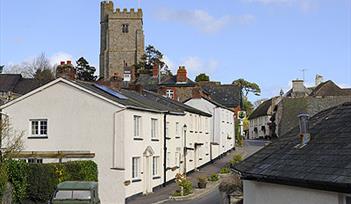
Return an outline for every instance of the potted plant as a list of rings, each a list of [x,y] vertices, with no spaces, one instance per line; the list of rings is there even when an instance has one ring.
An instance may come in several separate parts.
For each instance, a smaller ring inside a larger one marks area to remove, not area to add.
[[[207,178],[203,176],[199,176],[201,177],[198,177],[198,187],[201,189],[206,188],[207,182]]]

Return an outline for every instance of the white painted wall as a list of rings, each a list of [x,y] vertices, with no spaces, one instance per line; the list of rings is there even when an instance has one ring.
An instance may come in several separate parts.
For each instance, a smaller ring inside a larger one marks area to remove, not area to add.
[[[186,104],[193,107],[203,111],[212,115],[209,122],[211,131],[212,132],[211,137],[211,143],[218,143],[218,145],[212,145],[212,157],[213,159],[235,147],[235,133],[234,116],[233,112],[225,108],[219,107],[212,103],[202,98],[195,98],[187,101]]]
[[[125,171],[125,181],[130,181],[130,184],[126,186],[126,197],[128,197],[140,193],[151,193],[149,188],[149,192],[146,192],[147,186],[150,181],[151,183],[151,188],[153,188],[162,184],[163,180],[163,151],[163,114],[143,111],[139,111],[128,109],[124,113],[124,119],[125,123],[119,125],[120,128],[124,128],[124,135],[125,143],[124,141],[125,157],[124,165]],[[132,157],[140,157],[140,177],[141,181],[133,182],[132,175]],[[140,136],[142,140],[134,140],[134,115],[141,117],[141,134]],[[158,130],[157,139],[160,141],[151,141],[151,118],[157,119],[158,123]],[[154,179],[152,172],[153,165],[152,164],[152,156],[159,156],[158,172],[157,179]],[[149,146],[153,151],[155,153],[148,158],[144,157],[144,152]],[[147,163],[146,159],[150,159]]]
[[[124,203],[124,199],[132,195],[145,192],[146,186],[146,180],[143,176],[147,172],[152,173],[152,156],[159,156],[158,170],[160,178],[156,179],[150,178],[149,183],[151,188],[161,185],[163,180],[162,161],[163,163],[163,114],[143,111],[139,111],[128,109],[124,110],[119,107],[69,85],[63,82],[58,83],[8,107],[3,109],[4,113],[9,115],[11,124],[17,129],[25,131],[24,144],[25,146],[24,151],[89,151],[95,153],[95,157],[93,160],[98,164],[99,182],[99,193],[102,203]],[[30,128],[30,119],[48,119],[48,139],[28,139]],[[132,157],[141,157],[140,168],[140,177],[141,181],[132,183]],[[141,116],[142,124],[141,136],[143,140],[134,140],[133,117],[135,115]],[[158,119],[158,137],[159,141],[151,141],[151,118]],[[154,152],[149,161],[149,165],[145,166],[146,162],[144,155],[145,149],[150,146]],[[45,160],[44,158],[44,162],[58,162],[51,159]],[[123,184],[127,181],[131,183],[128,185]],[[120,170],[112,169],[113,168],[120,168]]]
[[[254,139],[258,138],[263,137],[270,134],[269,126],[268,123],[270,123],[270,116],[266,115],[268,116],[262,116],[249,120],[249,137],[250,139]],[[265,134],[263,130],[262,132],[262,126],[265,126],[266,132]],[[255,133],[254,129],[257,128],[257,133]]]
[[[99,182],[99,192],[102,203],[106,204],[115,203],[124,203],[125,198],[141,193],[149,193],[153,188],[162,184],[164,180],[163,164],[164,158],[163,150],[164,140],[164,114],[131,109],[127,109],[97,97],[73,86],[68,81],[60,81],[55,84],[1,110],[10,117],[10,121],[14,128],[25,132],[24,143],[24,151],[89,151],[96,154],[93,160],[98,164]],[[186,157],[186,168],[188,172],[205,164],[210,161],[211,127],[212,123],[211,118],[192,113],[185,112],[185,115],[167,115],[167,122],[169,122],[169,137],[166,141],[167,145],[167,152],[171,153],[167,160],[169,169],[166,174],[166,181],[174,179],[176,174],[184,172],[184,157],[183,153],[184,143],[184,124],[187,124],[186,139],[187,147],[194,148],[194,150],[188,150]],[[29,139],[30,119],[48,119],[48,139]],[[140,177],[138,181],[132,178],[132,157],[140,157]],[[141,140],[134,140],[134,115],[141,116]],[[151,118],[158,119],[157,130],[158,134],[157,141],[151,139]],[[158,171],[157,177],[152,175],[152,156],[159,156]],[[43,162],[57,162],[57,160],[43,158]],[[149,155],[149,151],[144,150],[151,149],[153,155]],[[202,143],[198,145],[195,152],[195,143]],[[177,122],[179,130],[177,135],[176,128]],[[178,151],[179,161],[175,158]]]
[[[244,204],[343,204],[340,201],[340,197],[339,193],[333,192],[316,190],[312,189],[283,185],[282,185],[245,180],[243,181],[244,189]]]
[[[24,151],[90,151],[96,154],[93,160],[98,164],[99,178],[99,193],[102,203],[124,203],[125,191],[123,186],[124,176],[124,171],[117,171],[111,170],[112,166],[113,119],[113,113],[121,109],[117,106],[75,88],[62,82],[58,83],[10,106],[1,110],[10,117],[10,121],[14,128],[25,132],[24,141]],[[30,127],[30,119],[48,119],[48,139],[28,139]]]

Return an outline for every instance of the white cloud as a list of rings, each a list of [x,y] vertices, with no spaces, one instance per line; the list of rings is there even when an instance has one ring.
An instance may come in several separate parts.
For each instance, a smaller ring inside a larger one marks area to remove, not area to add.
[[[54,53],[51,57],[50,55],[49,60],[51,65],[60,64],[61,61],[64,61],[71,60],[73,64],[74,63],[72,55],[64,52],[56,52],[58,53]]]
[[[183,60],[181,64],[185,66],[187,68],[189,75],[194,76],[195,76],[201,73],[212,74],[219,68],[219,63],[217,60],[213,59],[204,60],[198,57],[191,56]]]
[[[180,10],[176,11],[166,8],[161,8],[157,14],[157,16],[160,20],[167,21],[172,21],[182,23],[187,25],[192,26],[205,33],[214,33],[219,31],[229,24],[235,23],[242,24],[246,24],[250,23],[255,20],[254,16],[250,15],[233,16],[227,15],[219,17],[218,18],[211,15],[206,11],[198,9],[194,10]]]
[[[166,65],[167,64],[168,67],[174,74],[177,68],[175,65],[175,64],[168,56],[164,55],[163,56],[163,63],[164,61]]]
[[[253,3],[260,3],[266,5],[279,6],[296,7],[302,11],[305,12],[309,12],[317,8],[317,2],[314,0],[244,0],[242,1]]]

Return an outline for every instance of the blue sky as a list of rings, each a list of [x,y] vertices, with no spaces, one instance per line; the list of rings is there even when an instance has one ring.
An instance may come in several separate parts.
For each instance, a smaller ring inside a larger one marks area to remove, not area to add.
[[[175,70],[179,65],[186,65],[191,78],[202,72],[210,74],[212,80],[217,80],[223,83],[231,83],[234,79],[243,78],[258,83],[262,89],[262,94],[259,98],[268,97],[279,94],[280,89],[288,90],[291,79],[302,78],[301,69],[307,69],[305,76],[306,84],[312,85],[316,74],[323,75],[325,79],[330,79],[344,87],[351,87],[351,0],[191,0],[139,0],[114,0],[115,6],[131,8],[141,6],[144,13],[144,31],[147,44],[152,44],[165,54],[167,63]],[[76,60],[82,55],[93,65],[98,65],[99,47],[99,22],[100,0],[28,0],[24,1],[0,0],[0,64],[14,64],[29,60],[43,52],[50,58],[53,63],[69,58]],[[251,97],[252,101],[258,97]]]

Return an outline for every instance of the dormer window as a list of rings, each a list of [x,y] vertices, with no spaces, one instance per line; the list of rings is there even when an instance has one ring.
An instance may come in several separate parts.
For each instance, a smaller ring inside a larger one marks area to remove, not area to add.
[[[122,33],[128,33],[129,31],[129,24],[122,24]]]

